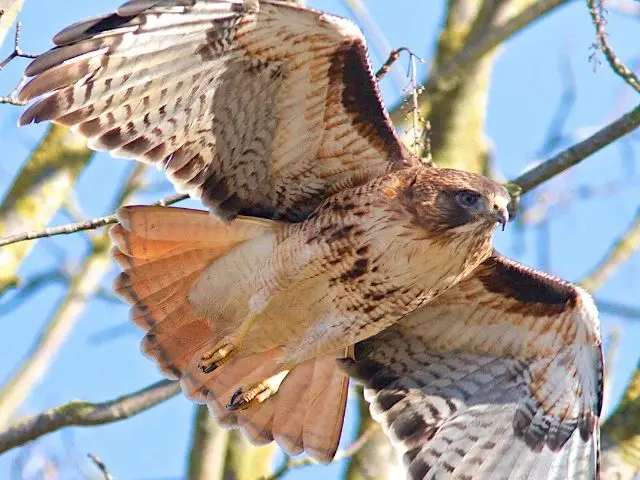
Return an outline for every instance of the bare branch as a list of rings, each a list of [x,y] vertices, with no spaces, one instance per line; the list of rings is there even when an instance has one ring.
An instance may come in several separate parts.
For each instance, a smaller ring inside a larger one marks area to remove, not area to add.
[[[634,221],[628,229],[624,232],[607,253],[604,259],[596,266],[594,270],[581,281],[580,285],[586,289],[593,292],[603,286],[604,284],[617,269],[628,260],[631,255],[640,247],[640,210],[639,210]]]
[[[607,34],[605,30],[606,20],[603,15],[604,11],[603,0],[587,0],[590,14],[596,30],[597,42],[592,46],[595,50],[591,57],[593,61],[597,52],[602,51],[609,64],[616,74],[617,74],[636,91],[640,92],[640,81],[633,71],[626,66],[617,56],[609,44],[607,38]]]
[[[359,24],[363,25],[364,28],[367,33],[367,37],[376,53],[382,58],[392,50],[391,46],[384,33],[373,19],[367,8],[364,0],[343,0],[342,2]],[[391,76],[394,86],[399,93],[403,91],[405,80],[404,76],[398,71],[392,71]]]
[[[21,33],[22,26],[20,22],[17,22],[14,40],[14,51],[6,58],[0,62],[0,71],[14,59],[17,58],[24,58],[33,59],[37,57],[37,54],[28,54],[22,51],[19,45]]]
[[[180,390],[179,382],[166,380],[162,380],[143,389],[106,402],[98,403],[92,403],[76,400],[41,413],[37,415],[20,419],[11,424],[8,429],[0,433],[0,453],[34,440],[42,436],[69,426],[88,426],[112,423],[129,418],[153,407],[177,395]]]
[[[8,95],[10,96],[0,96],[0,104],[7,104],[17,106],[21,106],[26,105],[26,102],[18,100],[12,95]]]
[[[15,243],[53,236],[70,234],[82,231],[96,229],[105,226],[117,223],[117,219],[114,213],[110,215],[81,222],[74,223],[56,227],[52,227],[38,231],[25,232],[18,234],[0,238],[0,247]],[[175,194],[152,204],[165,206],[173,204],[189,198],[188,194]]]
[[[458,81],[479,61],[487,54],[511,36],[525,28],[554,9],[567,2],[567,0],[540,0],[535,2],[527,9],[496,28],[490,28],[481,37],[465,46],[453,59],[442,67],[433,72],[429,79],[423,86],[420,96],[420,105],[434,100],[438,96],[455,87]],[[411,99],[405,97],[392,110],[391,117],[396,126],[401,122],[403,113],[398,107]]]
[[[637,128],[640,123],[640,103],[635,108],[586,139],[572,146],[548,160],[533,168],[509,183],[510,191],[516,195],[525,193],[529,191],[558,174],[579,163],[590,155]]]
[[[15,178],[11,187],[0,204],[0,235],[5,236],[19,235],[26,230],[44,229],[51,220],[71,191],[79,175],[89,164],[94,152],[86,147],[86,141],[66,128],[58,125],[52,125],[41,142],[34,149]],[[4,290],[8,284],[15,283],[19,266],[28,255],[35,243],[24,243],[0,249],[0,293]]]
[[[640,308],[630,306],[621,304],[615,302],[611,302],[603,300],[596,298],[596,303],[599,311],[602,312],[623,317],[634,320],[640,320]]]
[[[0,46],[1,46],[10,27],[13,23],[23,5],[24,0],[0,0]]]
[[[379,426],[375,423],[371,423],[355,441],[345,449],[337,453],[334,458],[333,463],[338,462],[346,458],[350,458],[361,450],[367,443],[375,433],[379,431]],[[312,465],[318,465],[316,461],[308,457],[296,460],[286,455],[285,461],[268,477],[261,477],[261,480],[279,480],[292,470]]]
[[[191,444],[189,454],[187,480],[220,480],[224,478],[225,464],[230,432],[217,425],[215,420],[210,414],[206,405],[196,405],[193,424]]]
[[[0,71],[4,68],[12,61],[17,58],[25,58],[32,59],[37,57],[38,55],[24,53],[19,46],[22,26],[20,22],[16,22],[16,27],[14,41],[14,49],[12,53],[0,62]],[[26,105],[27,102],[19,100],[17,97],[17,88],[7,96],[0,97],[0,104],[8,104],[16,106],[21,106]],[[18,9],[22,6],[22,1],[18,2],[15,2],[14,8]],[[0,44],[3,35],[1,26],[0,28]],[[2,10],[0,7],[0,23],[2,23]]]
[[[640,362],[634,372],[621,401],[612,415],[602,424],[602,478],[613,478],[623,480],[634,480],[640,468]]]
[[[15,294],[11,295],[9,299],[0,304],[0,315],[4,315],[23,304],[26,301],[34,294],[38,292],[44,286],[54,283],[64,283],[69,281],[68,275],[60,269],[53,269],[36,275],[28,279],[22,284],[16,285],[19,289]]]
[[[411,56],[416,56],[409,48],[405,47],[399,47],[401,48],[391,50],[390,54],[385,62],[379,69],[375,74],[376,80],[380,81],[391,69],[392,65],[399,59],[402,52],[407,52]]]
[[[557,148],[565,137],[565,127],[576,101],[576,82],[569,55],[564,52],[559,64],[560,75],[563,86],[562,94],[551,119],[543,142],[538,152],[538,156],[541,157],[548,155]]]
[[[100,471],[103,476],[104,480],[112,480],[113,478],[109,473],[107,468],[104,462],[96,455],[92,453],[87,454],[88,457],[92,462]]]
[[[109,251],[111,243],[106,231],[92,239],[92,249],[85,258],[77,273],[73,276],[67,291],[53,315],[49,320],[23,361],[9,380],[0,391],[0,429],[8,424],[15,411],[48,370],[64,342],[75,326],[88,301],[99,288],[100,284],[110,265]],[[147,165],[141,164],[134,164],[127,181],[115,197],[115,204],[119,205],[129,199],[134,186],[138,185]]]

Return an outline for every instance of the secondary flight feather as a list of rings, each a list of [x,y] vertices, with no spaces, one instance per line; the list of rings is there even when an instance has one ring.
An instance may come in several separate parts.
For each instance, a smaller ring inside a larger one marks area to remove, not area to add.
[[[507,222],[508,193],[500,184],[465,172],[424,167],[400,142],[381,101],[361,31],[348,20],[281,1],[132,0],[108,15],[74,24],[53,37],[57,47],[31,62],[20,100],[35,100],[20,119],[23,124],[48,120],[67,125],[88,138],[93,148],[156,165],[180,191],[200,199],[213,213],[162,207],[126,207],[118,211],[119,224],[112,228],[115,261],[123,268],[114,288],[132,305],[131,319],[144,330],[143,349],[169,377],[180,378],[186,395],[206,404],[222,425],[241,427],[255,443],[277,442],[291,454],[305,452],[325,463],[335,455],[343,421],[349,374],[364,382],[373,413],[404,457],[412,478],[596,478],[602,382],[602,361],[597,313],[586,291],[503,258],[491,249],[495,224]]]

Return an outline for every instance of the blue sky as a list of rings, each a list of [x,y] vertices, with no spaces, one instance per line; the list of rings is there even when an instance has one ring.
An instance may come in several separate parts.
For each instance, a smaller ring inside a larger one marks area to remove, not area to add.
[[[501,50],[491,85],[486,133],[493,149],[494,161],[507,178],[514,178],[536,160],[551,116],[563,91],[560,63],[568,59],[576,79],[577,97],[565,130],[576,141],[632,107],[638,98],[606,65],[596,70],[588,58],[594,34],[584,2],[573,2],[512,39]],[[627,182],[606,196],[572,202],[552,210],[546,235],[550,238],[548,253],[541,255],[537,246],[544,231],[535,227],[519,233],[513,226],[497,236],[497,247],[504,253],[531,265],[544,266],[552,273],[576,281],[591,270],[634,217],[640,205],[640,192],[628,186],[639,174],[640,141],[636,136],[608,147],[544,188],[565,192],[584,186],[596,186],[626,178]],[[117,479],[184,478],[193,406],[181,396],[133,419],[98,428],[70,429],[44,438],[31,447],[33,452],[54,456],[63,463],[62,479],[82,478],[86,452],[94,452],[101,456]],[[20,414],[34,413],[77,398],[99,402],[135,390],[160,378],[153,364],[139,353],[140,334],[132,327],[125,330],[125,334],[106,344],[95,344],[95,334],[127,322],[127,307],[97,300],[91,302],[45,377],[20,408]],[[407,46],[430,62],[436,30],[442,18],[442,2],[396,1],[390,10],[388,0],[369,0],[366,5],[392,47]],[[50,285],[0,319],[4,332],[0,337],[0,382],[8,379],[54,310],[64,290],[60,285]],[[49,47],[51,36],[72,21],[114,9],[119,0],[50,2],[43,0],[28,0],[20,16],[24,24],[22,45],[25,50],[39,52]],[[113,193],[131,164],[100,153],[80,178],[75,193],[87,217],[107,214]],[[13,178],[44,131],[44,126],[15,127],[20,108],[0,105],[0,196],[10,187]],[[616,327],[623,331],[612,377],[607,413],[615,403],[638,359],[640,322],[602,314],[603,338]],[[86,251],[86,243],[81,236],[50,239],[40,242],[19,272],[23,279],[58,266],[62,257],[72,269]],[[595,296],[639,308],[640,255],[635,254]],[[637,43],[638,20],[610,12],[608,28],[610,41],[622,59],[638,61]],[[0,74],[0,96],[9,93],[17,83],[26,62],[18,59]],[[288,478],[338,478],[342,465],[325,468],[315,467],[293,472]],[[314,1],[310,5],[330,12],[349,16],[341,1]],[[9,478],[18,451],[0,456],[0,478]],[[382,82],[383,94],[388,105],[395,104],[399,93],[389,77]],[[141,202],[150,201],[171,193],[170,189],[139,197]],[[348,442],[353,430],[350,411],[343,441]],[[372,51],[372,64],[381,65],[384,56]],[[67,223],[66,216],[59,214],[53,224]],[[104,284],[108,288],[115,273],[113,268]],[[0,52],[3,58],[10,50],[8,41]],[[404,73],[406,62],[396,66]]]

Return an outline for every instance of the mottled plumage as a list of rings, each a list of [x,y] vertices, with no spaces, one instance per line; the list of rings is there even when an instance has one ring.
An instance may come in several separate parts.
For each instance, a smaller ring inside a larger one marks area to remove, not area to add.
[[[437,478],[442,475],[458,478],[536,478],[571,479],[597,478],[599,443],[598,420],[602,404],[602,355],[597,311],[589,295],[578,287],[520,265],[494,252],[473,274],[426,306],[410,314],[382,333],[355,345],[355,359],[342,360],[344,370],[365,383],[365,396],[371,403],[371,411],[403,455],[412,479]]]
[[[21,89],[20,100],[29,100],[53,91],[30,107],[21,117],[21,124],[51,120],[68,125],[89,138],[91,148],[111,151],[113,155],[155,164],[166,173],[177,189],[199,199],[227,219],[241,212],[294,220],[305,218],[324,197],[397,168],[419,164],[405,150],[390,123],[371,70],[362,33],[348,20],[293,6],[263,0],[256,11],[252,2],[201,0],[131,1],[120,7],[116,13],[74,24],[53,37],[58,47],[39,57],[25,71],[32,79]]]
[[[284,2],[247,0],[131,0],[112,14],[69,26],[53,39],[58,46],[31,62],[20,100],[36,100],[21,117],[22,124],[51,120],[69,126],[89,138],[91,147],[157,165],[179,190],[201,199],[214,213],[166,207],[126,207],[118,211],[119,224],[112,228],[113,257],[123,270],[114,287],[131,305],[131,319],[145,331],[142,347],[168,377],[179,378],[187,396],[207,404],[222,426],[240,426],[255,443],[277,442],[290,454],[305,452],[324,463],[334,456],[340,437],[349,381],[340,368],[365,382],[372,411],[406,459],[412,478],[507,478],[547,478],[543,467],[553,468],[557,478],[596,477],[602,368],[597,313],[584,291],[500,257],[491,250],[495,223],[506,223],[508,194],[497,182],[463,172],[423,167],[401,144],[389,120],[371,70],[362,33],[347,20]]]

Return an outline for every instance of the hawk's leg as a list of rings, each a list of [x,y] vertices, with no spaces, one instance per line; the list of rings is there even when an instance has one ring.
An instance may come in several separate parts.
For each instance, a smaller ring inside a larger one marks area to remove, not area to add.
[[[243,321],[237,330],[233,334],[225,336],[221,341],[217,343],[215,347],[203,354],[198,365],[201,371],[205,373],[210,373],[225,363],[236,352],[243,341],[246,335],[252,327],[256,320],[259,314],[256,312],[251,312]]]
[[[250,408],[259,404],[267,400],[277,392],[282,382],[293,366],[286,363],[285,369],[274,375],[266,379],[248,386],[242,386],[233,394],[227,406],[228,410],[237,410]]]

